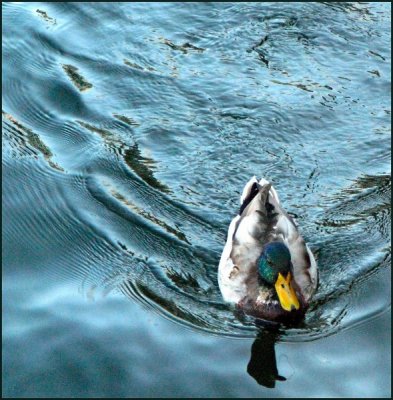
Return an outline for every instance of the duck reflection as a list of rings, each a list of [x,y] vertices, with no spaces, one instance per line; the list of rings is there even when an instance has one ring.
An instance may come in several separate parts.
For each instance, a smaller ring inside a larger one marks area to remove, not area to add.
[[[275,344],[279,337],[278,329],[274,327],[270,327],[266,329],[261,328],[251,348],[251,357],[247,367],[248,374],[254,378],[259,384],[268,388],[274,388],[277,381],[286,381],[285,377],[279,375],[277,365],[275,351]]]

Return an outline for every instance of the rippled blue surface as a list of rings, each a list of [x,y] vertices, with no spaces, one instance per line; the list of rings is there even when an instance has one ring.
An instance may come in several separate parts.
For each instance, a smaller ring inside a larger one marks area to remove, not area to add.
[[[391,193],[391,5],[384,3],[3,3],[3,337],[3,396],[209,397],[372,396],[390,397],[391,371],[390,245]],[[321,284],[302,325],[270,332],[225,305],[217,285],[217,267],[229,223],[237,211],[240,192],[252,174],[272,180],[286,209],[297,218],[303,235],[318,258]]]

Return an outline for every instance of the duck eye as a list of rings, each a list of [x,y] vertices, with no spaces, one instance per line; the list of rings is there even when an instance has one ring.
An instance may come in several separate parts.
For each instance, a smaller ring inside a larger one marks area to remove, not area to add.
[[[281,287],[284,288],[284,284],[281,284]]]

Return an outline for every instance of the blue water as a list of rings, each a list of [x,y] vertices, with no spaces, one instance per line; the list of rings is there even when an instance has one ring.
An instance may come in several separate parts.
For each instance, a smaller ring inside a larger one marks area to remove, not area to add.
[[[391,3],[3,3],[3,205],[2,209],[3,257],[3,397],[255,397],[368,396],[391,397],[391,370],[391,235]],[[254,175],[272,180],[286,209],[295,217],[306,240],[318,258],[320,285],[302,325],[270,331],[224,304],[217,284],[217,268],[229,224],[238,209],[239,196],[246,181]]]

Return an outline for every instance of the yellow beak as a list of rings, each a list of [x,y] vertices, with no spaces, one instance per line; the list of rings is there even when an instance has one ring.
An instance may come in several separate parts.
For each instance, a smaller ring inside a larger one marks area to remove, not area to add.
[[[291,311],[293,306],[297,311],[300,307],[299,301],[291,284],[291,274],[289,271],[285,279],[279,272],[277,280],[275,284],[275,288],[281,305],[283,309],[287,311]]]

